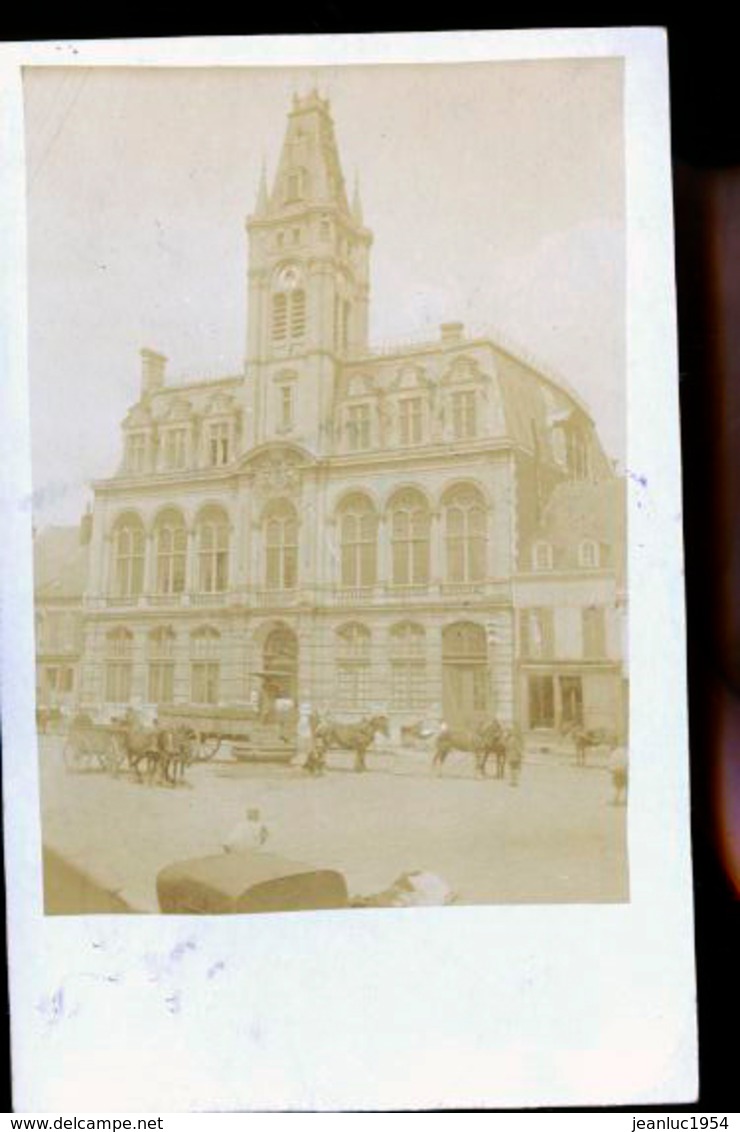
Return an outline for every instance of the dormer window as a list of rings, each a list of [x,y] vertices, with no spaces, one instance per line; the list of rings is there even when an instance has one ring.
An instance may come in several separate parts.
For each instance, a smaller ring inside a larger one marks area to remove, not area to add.
[[[600,549],[598,543],[592,540],[585,540],[581,542],[579,549],[579,564],[581,568],[588,569],[598,568],[600,564]]]
[[[399,402],[399,437],[401,445],[412,445],[421,443],[423,438],[423,400],[421,396],[403,397]]]
[[[476,408],[476,394],[474,390],[460,390],[452,393],[452,431],[455,439],[466,439],[475,438],[477,431]]]
[[[178,427],[167,429],[164,434],[163,455],[163,462],[166,470],[180,470],[186,468],[187,456],[187,427]]]
[[[208,462],[211,467],[223,466],[229,463],[230,457],[230,427],[228,422],[216,422],[209,425],[208,438]]]
[[[371,447],[371,420],[370,405],[365,403],[348,406],[347,414],[347,442],[349,450],[353,452],[365,450]]]
[[[534,571],[542,571],[551,570],[553,565],[553,549],[550,543],[542,541],[534,543],[532,555],[532,563]]]
[[[147,434],[143,432],[130,433],[127,439],[126,446],[125,465],[126,471],[133,473],[140,473],[146,471],[147,449]]]

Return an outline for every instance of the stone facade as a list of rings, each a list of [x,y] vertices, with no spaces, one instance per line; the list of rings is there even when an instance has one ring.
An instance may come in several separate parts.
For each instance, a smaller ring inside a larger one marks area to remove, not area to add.
[[[328,103],[315,93],[294,100],[274,184],[261,180],[255,212],[248,220],[248,298],[245,373],[168,385],[165,357],[143,350],[141,396],[123,421],[123,455],[115,475],[95,483],[80,705],[116,713],[124,703],[249,704],[269,673],[282,697],[348,718],[383,710],[396,728],[432,717],[467,727],[491,714],[533,726],[520,656],[522,624],[517,607],[545,603],[542,576],[531,579],[531,554],[550,499],[560,484],[615,482],[587,409],[577,396],[523,358],[489,338],[468,336],[460,323],[444,324],[436,341],[374,350],[368,342],[370,232],[364,224],[359,194],[346,194]],[[582,598],[576,581],[552,576],[547,598],[563,625]],[[588,602],[613,609],[616,592],[615,556],[624,547],[610,549],[600,586],[587,592]],[[608,628],[611,671],[618,673],[621,653],[617,629]]]

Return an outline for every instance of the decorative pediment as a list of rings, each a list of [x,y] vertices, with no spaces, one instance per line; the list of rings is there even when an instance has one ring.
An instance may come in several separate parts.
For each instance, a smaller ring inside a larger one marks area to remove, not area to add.
[[[350,376],[347,386],[346,393],[347,397],[353,398],[358,397],[365,397],[374,394],[376,391],[375,379],[372,375],[364,373],[357,373]]]
[[[431,384],[423,367],[415,364],[406,364],[401,367],[396,375],[389,385],[389,389],[394,391],[418,389],[422,388],[426,389]]]
[[[231,415],[234,411],[236,403],[234,397],[230,394],[222,392],[217,392],[207,400],[204,410],[205,416],[216,416]]]
[[[455,385],[470,384],[486,380],[476,359],[465,356],[460,356],[454,360],[441,379],[443,385]]]
[[[281,496],[295,497],[300,494],[306,461],[299,451],[287,446],[272,446],[249,459],[248,468],[252,478],[253,488],[261,498]]]
[[[177,395],[162,406],[162,410],[158,415],[160,420],[164,423],[175,423],[188,421],[192,415],[192,404],[185,398]]]

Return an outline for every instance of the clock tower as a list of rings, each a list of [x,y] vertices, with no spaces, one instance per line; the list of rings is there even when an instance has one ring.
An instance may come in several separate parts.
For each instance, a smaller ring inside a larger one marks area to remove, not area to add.
[[[279,439],[291,440],[319,456],[330,449],[335,388],[340,364],[363,353],[367,346],[368,323],[370,231],[364,227],[358,190],[349,204],[328,103],[314,90],[304,98],[294,97],[275,178],[270,191],[264,171],[254,212],[247,222],[249,246],[248,293],[247,389],[248,446]]]

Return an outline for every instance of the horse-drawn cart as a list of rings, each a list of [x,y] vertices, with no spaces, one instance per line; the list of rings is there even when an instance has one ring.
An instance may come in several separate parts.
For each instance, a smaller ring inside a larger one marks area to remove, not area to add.
[[[63,746],[63,762],[68,771],[78,772],[99,770],[117,774],[126,760],[126,728],[117,723],[97,723],[84,715],[73,720]]]
[[[229,748],[231,757],[238,761],[289,763],[296,755],[297,728],[292,714],[275,712],[270,720],[262,720],[257,712],[250,708],[241,706],[202,707],[191,705],[169,705],[159,709],[158,718],[161,725],[188,727],[196,737],[195,745],[197,761],[208,761]]]

